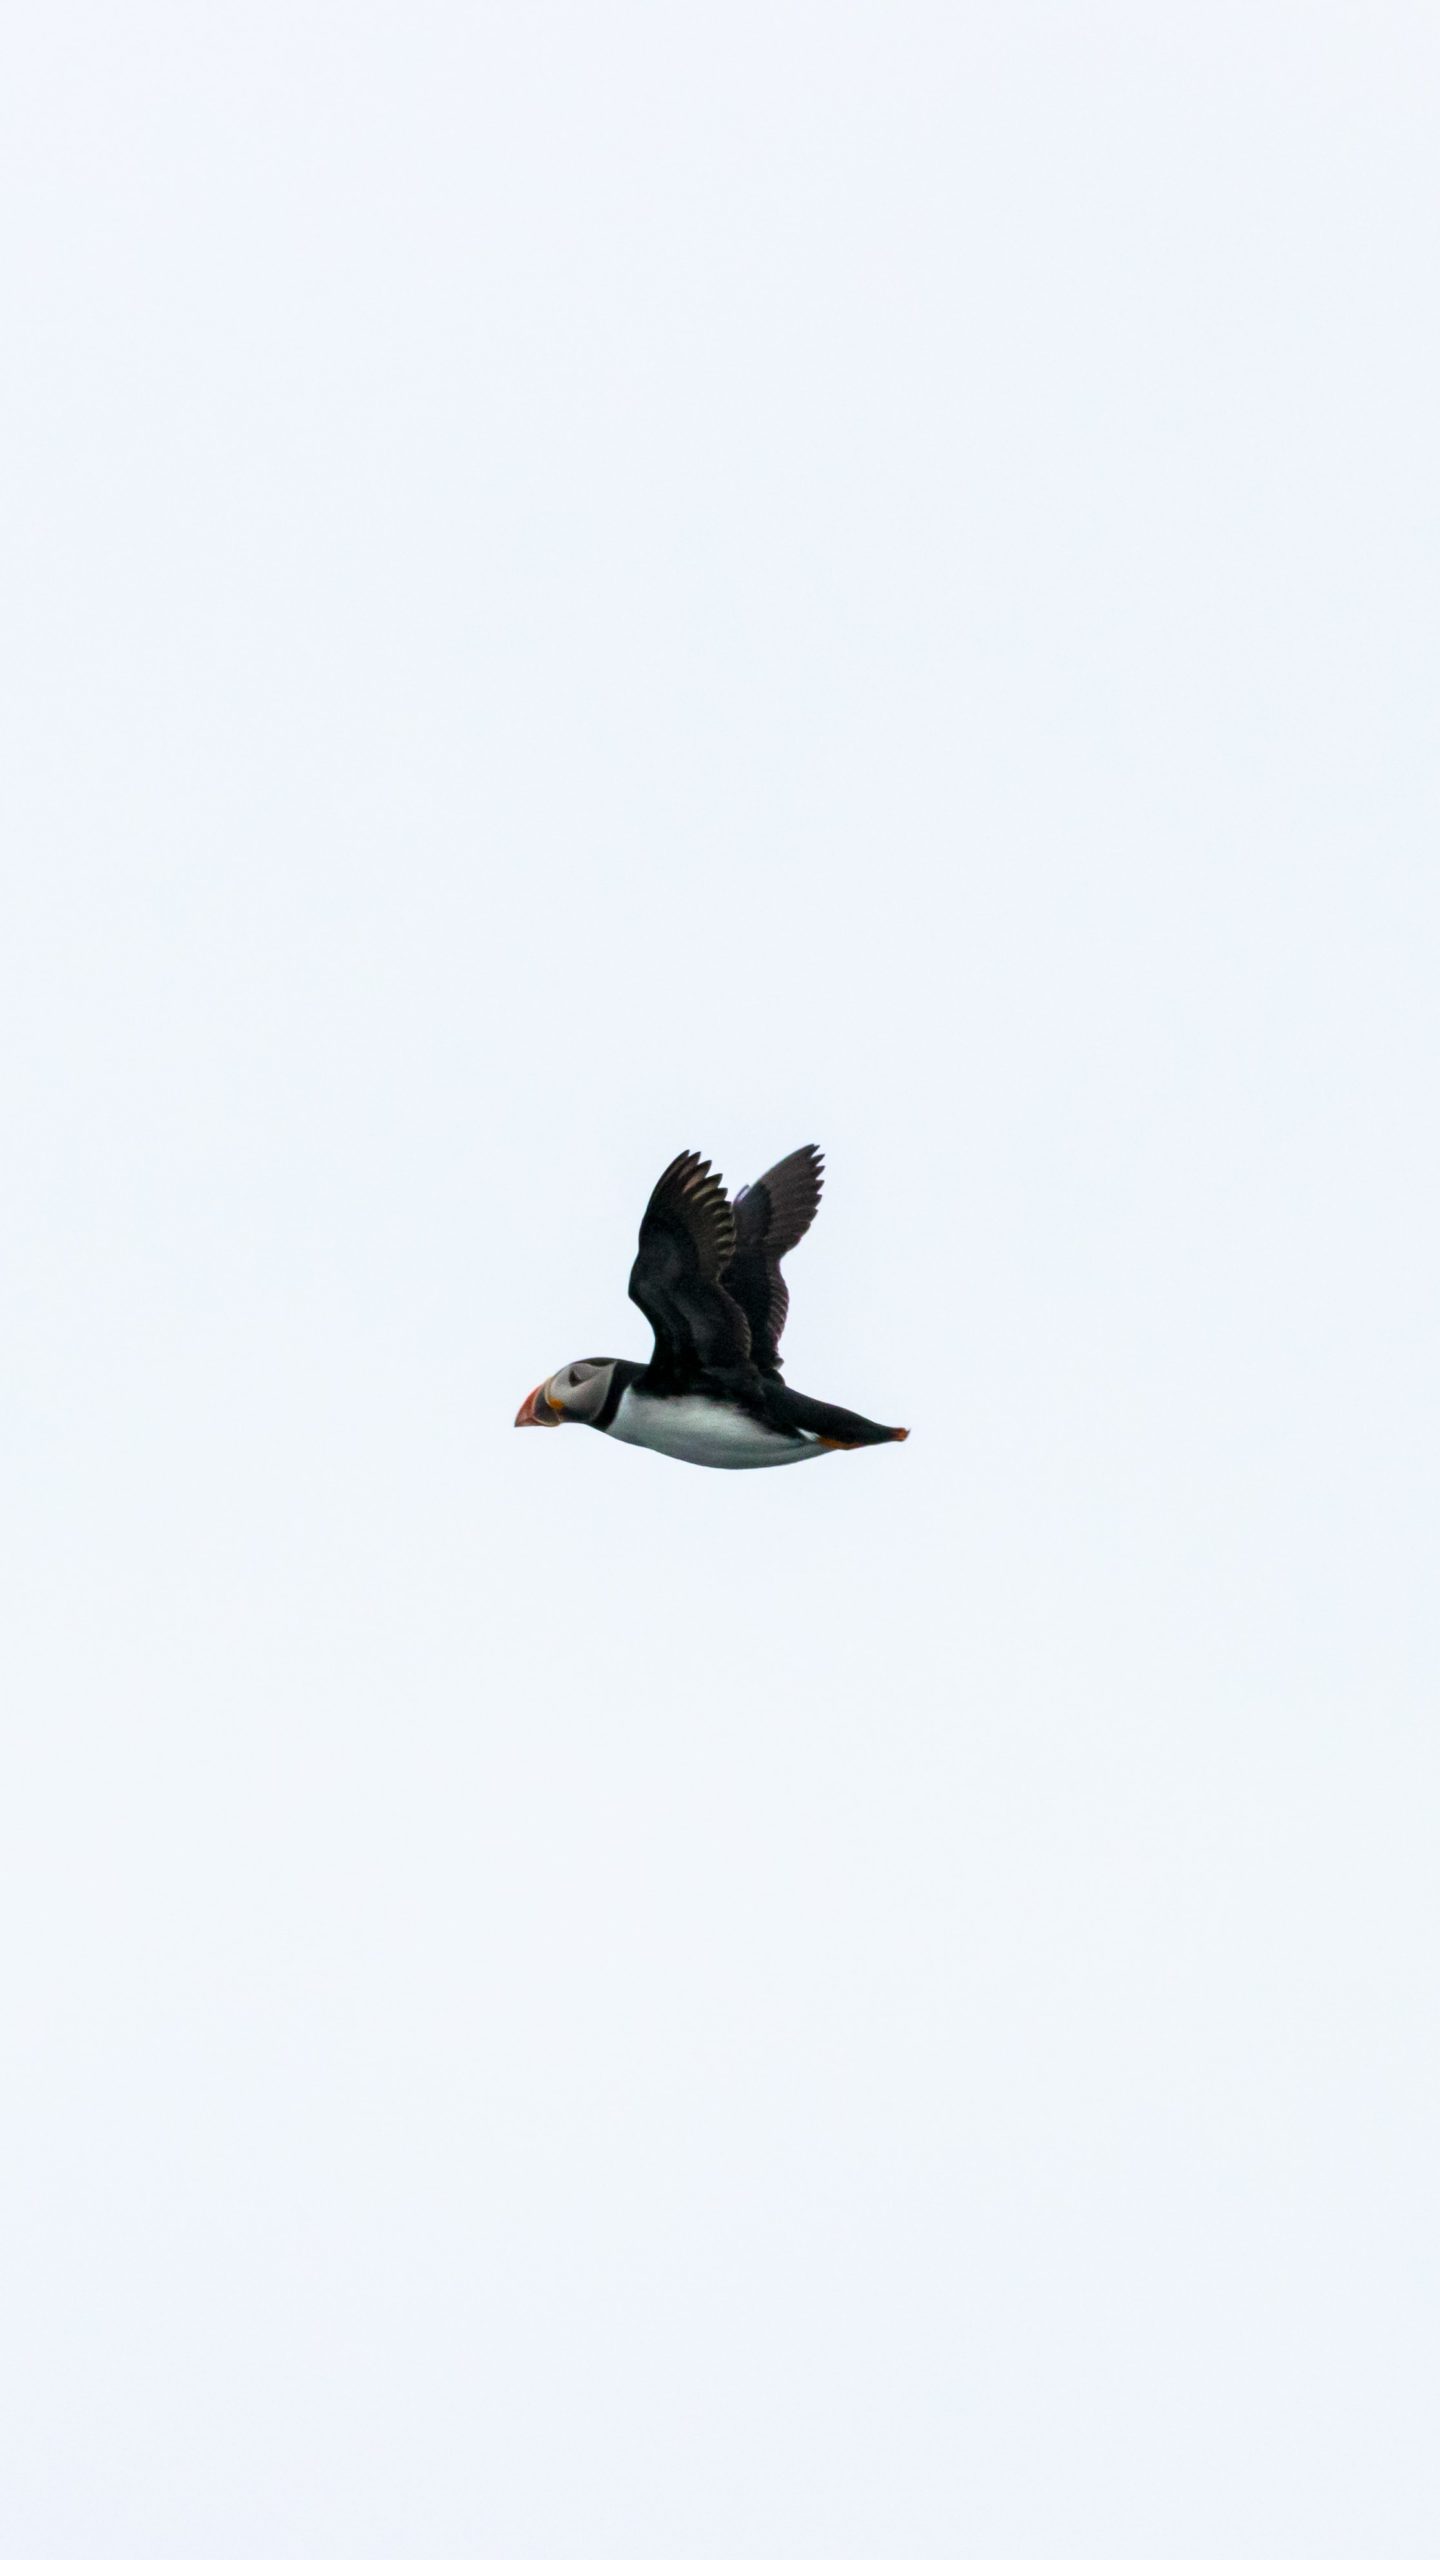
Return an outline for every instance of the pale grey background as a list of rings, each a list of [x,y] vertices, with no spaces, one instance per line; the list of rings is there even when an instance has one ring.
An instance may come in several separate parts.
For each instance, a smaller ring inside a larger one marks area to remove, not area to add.
[[[15,18],[5,79],[5,1060],[4,2437],[0,2543],[27,2560],[1235,2560],[1431,2560],[1440,2542],[1436,1802],[1436,17],[1429,7],[1231,7],[59,6]],[[763,1478],[707,1476],[589,1438],[513,1434],[520,1396],[562,1358],[646,1345],[623,1291],[640,1205],[671,1152],[698,1144],[736,1181],[810,1136],[831,1152],[822,1220],[793,1263],[792,1379],[915,1428],[909,1446]]]

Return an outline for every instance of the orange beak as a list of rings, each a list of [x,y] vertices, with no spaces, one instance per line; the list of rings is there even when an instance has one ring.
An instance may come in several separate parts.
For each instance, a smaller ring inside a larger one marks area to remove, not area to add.
[[[515,1418],[515,1427],[556,1427],[561,1419],[559,1413],[553,1410],[546,1399],[543,1382],[525,1400]]]

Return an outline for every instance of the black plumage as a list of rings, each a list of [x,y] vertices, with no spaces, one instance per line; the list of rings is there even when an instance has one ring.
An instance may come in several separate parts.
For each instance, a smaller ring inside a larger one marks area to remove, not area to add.
[[[751,1360],[750,1332],[744,1311],[722,1284],[721,1276],[735,1251],[735,1217],[722,1183],[707,1161],[692,1152],[676,1157],[655,1186],[641,1223],[637,1255],[630,1275],[629,1295],[647,1316],[655,1336],[655,1354],[645,1378],[649,1391],[684,1392],[705,1374],[744,1372]]]
[[[824,1174],[822,1152],[812,1144],[795,1151],[738,1194],[733,1207],[709,1161],[690,1151],[675,1158],[655,1187],[643,1218],[628,1293],[649,1319],[655,1338],[654,1357],[630,1382],[641,1397],[672,1398],[695,1395],[713,1399],[792,1439],[815,1434],[830,1445],[854,1447],[907,1436],[905,1432],[796,1393],[782,1381],[779,1342],[790,1303],[780,1261],[807,1232],[819,1203]]]
[[[754,1363],[762,1371],[777,1374],[782,1365],[778,1347],[789,1306],[789,1294],[779,1266],[782,1258],[806,1234],[818,1208],[824,1177],[823,1157],[817,1147],[807,1144],[737,1194],[733,1209],[736,1244],[722,1281],[726,1291],[743,1309],[749,1326]]]

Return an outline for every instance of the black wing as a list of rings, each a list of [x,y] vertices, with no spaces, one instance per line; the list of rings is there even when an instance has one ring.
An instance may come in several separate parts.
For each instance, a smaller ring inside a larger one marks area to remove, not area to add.
[[[748,1323],[756,1367],[773,1375],[781,1366],[778,1346],[788,1310],[789,1294],[780,1270],[780,1259],[803,1237],[816,1214],[823,1182],[823,1156],[813,1144],[796,1151],[738,1194],[733,1211],[736,1238],[733,1257],[725,1274],[725,1289],[743,1310]]]
[[[630,1275],[629,1295],[646,1315],[654,1331],[656,1348],[650,1374],[667,1385],[682,1385],[701,1371],[727,1371],[750,1365],[750,1335],[742,1307],[721,1287],[720,1276],[735,1249],[735,1219],[721,1180],[697,1153],[679,1155],[659,1179],[642,1219],[637,1256]]]

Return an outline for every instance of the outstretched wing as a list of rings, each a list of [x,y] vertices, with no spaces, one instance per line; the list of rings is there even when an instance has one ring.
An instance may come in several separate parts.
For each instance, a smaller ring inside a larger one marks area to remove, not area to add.
[[[788,1310],[789,1294],[779,1268],[782,1256],[802,1238],[816,1214],[823,1182],[823,1156],[813,1144],[794,1152],[737,1195],[734,1205],[735,1248],[725,1279],[725,1289],[742,1309],[748,1322],[756,1367],[773,1375],[782,1366],[778,1346]]]
[[[628,1294],[646,1315],[655,1333],[656,1352],[651,1371],[669,1383],[681,1383],[701,1370],[733,1370],[750,1364],[750,1334],[743,1309],[721,1284],[720,1276],[735,1249],[735,1219],[721,1180],[696,1153],[679,1155],[660,1177],[642,1219],[637,1256],[630,1277]]]

